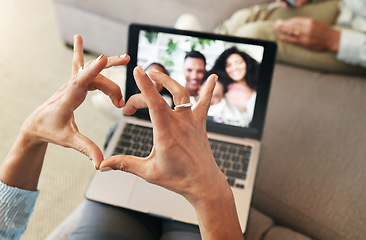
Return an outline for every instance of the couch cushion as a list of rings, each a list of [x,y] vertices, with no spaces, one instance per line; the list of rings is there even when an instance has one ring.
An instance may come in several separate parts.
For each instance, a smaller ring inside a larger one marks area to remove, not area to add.
[[[274,222],[271,218],[259,211],[253,207],[251,207],[249,216],[247,229],[245,235],[246,239],[249,240],[262,240],[264,235],[268,232],[270,228],[274,226]]]
[[[247,2],[246,1],[228,0],[223,3],[222,1],[202,0],[199,1],[195,0],[176,1],[166,0],[136,0],[132,1],[126,0],[106,0],[102,1],[98,0],[90,0],[86,5],[84,0],[54,0],[55,3],[66,5],[103,16],[123,23],[130,23],[132,22],[150,24],[156,24],[166,26],[173,26],[178,17],[184,13],[193,13],[201,20],[203,25],[206,30],[212,30],[220,23],[228,18],[235,10],[255,4],[270,2],[270,0],[259,0]]]
[[[366,186],[365,162],[366,150],[365,146],[366,138],[366,78],[342,75],[326,74],[277,64],[275,70],[267,117],[264,131],[262,160],[259,167],[253,200],[254,206],[266,214],[274,218],[276,222],[290,227],[309,236],[320,239],[364,239],[366,232],[364,225],[366,221]]]
[[[288,228],[280,227],[281,226],[278,226],[271,228],[263,239],[264,240],[311,240],[311,238],[305,236]]]

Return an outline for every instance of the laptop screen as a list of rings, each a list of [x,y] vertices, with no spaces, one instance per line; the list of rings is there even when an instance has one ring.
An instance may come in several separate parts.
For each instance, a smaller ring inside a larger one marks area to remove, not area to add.
[[[194,108],[199,100],[207,77],[212,74],[218,75],[218,81],[215,88],[208,113],[207,122],[208,131],[228,134],[243,137],[260,139],[262,132],[276,50],[276,45],[270,42],[204,33],[195,32],[152,26],[134,24],[130,26],[128,52],[131,57],[127,72],[126,99],[139,92],[132,75],[133,68],[139,64],[147,73],[152,67],[167,74],[187,89],[190,95],[190,100]],[[173,108],[174,104],[171,94],[159,84],[155,82],[153,83],[167,103]],[[137,117],[148,119],[148,111],[142,110],[136,113]]]

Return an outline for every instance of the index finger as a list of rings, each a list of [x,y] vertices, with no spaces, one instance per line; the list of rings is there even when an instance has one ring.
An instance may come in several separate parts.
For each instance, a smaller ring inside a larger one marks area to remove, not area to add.
[[[87,91],[99,90],[101,91],[109,97],[114,105],[118,108],[120,108],[124,106],[124,102],[122,97],[122,93],[120,88],[118,84],[117,84],[111,80],[100,74],[99,74],[89,83]]]
[[[149,72],[151,77],[154,81],[161,83],[171,94],[172,94],[174,103],[176,105],[185,104],[190,102],[190,98],[188,90],[184,87],[182,86],[176,81],[171,78],[167,75],[157,70],[153,69]]]
[[[130,61],[130,56],[126,54],[123,55],[110,57],[108,59],[107,66],[106,64],[105,68],[109,68],[114,66],[125,65]]]
[[[74,36],[74,51],[72,63],[72,75],[74,75],[78,72],[79,68],[84,66],[83,46],[83,41],[81,36],[77,34],[77,35]]]
[[[140,66],[137,66],[133,72],[137,85],[141,92],[144,98],[149,109],[149,113],[151,117],[151,120],[154,126],[161,127],[165,127],[170,121],[169,111],[171,111],[169,106],[159,93],[149,77]]]

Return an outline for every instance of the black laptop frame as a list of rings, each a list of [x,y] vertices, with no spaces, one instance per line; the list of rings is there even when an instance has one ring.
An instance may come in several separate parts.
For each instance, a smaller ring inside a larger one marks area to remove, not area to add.
[[[127,66],[126,88],[125,93],[125,99],[127,102],[129,98],[136,93],[137,86],[133,77],[133,70],[137,65],[138,46],[139,40],[139,34],[141,30],[146,31],[168,33],[209,39],[220,40],[230,42],[256,45],[264,47],[263,57],[260,68],[259,79],[259,84],[257,90],[257,94],[254,113],[251,125],[248,127],[240,127],[217,123],[207,120],[207,131],[222,134],[244,138],[250,138],[258,140],[261,140],[264,125],[271,85],[277,47],[276,43],[268,41],[215,34],[210,33],[181,30],[170,28],[150,25],[134,24],[129,25],[128,49],[128,53],[130,57],[130,61]],[[144,119],[150,120],[147,110],[144,111],[137,111],[133,116]]]

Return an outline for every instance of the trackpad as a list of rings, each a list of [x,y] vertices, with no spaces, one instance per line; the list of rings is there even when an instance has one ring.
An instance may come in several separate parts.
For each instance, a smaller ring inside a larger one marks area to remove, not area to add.
[[[194,209],[186,199],[180,195],[165,189],[156,185],[151,184],[140,178],[139,178],[136,184],[129,202],[129,206],[133,209],[147,213],[188,223],[198,224],[196,214]]]

